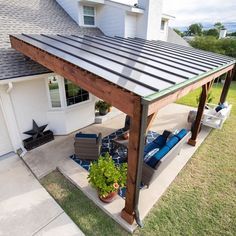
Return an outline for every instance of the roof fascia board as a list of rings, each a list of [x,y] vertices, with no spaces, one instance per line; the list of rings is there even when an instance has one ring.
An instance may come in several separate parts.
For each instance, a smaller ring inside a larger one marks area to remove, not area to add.
[[[23,76],[11,78],[0,80],[0,85],[8,84],[10,82],[15,82],[13,83],[27,81],[35,79],[44,78],[47,76],[47,77],[49,76],[53,76],[56,74],[54,73],[44,73],[40,74],[27,76]]]
[[[162,13],[162,18],[164,19],[171,20],[176,18],[177,17],[164,13]]]
[[[131,12],[139,14],[143,14],[144,12],[144,10],[140,8],[139,8],[129,5],[121,3],[108,0],[105,0],[105,4],[109,6],[117,7],[129,12]]]
[[[197,82],[205,77],[210,76],[210,75],[214,76],[214,74],[220,71],[236,64],[236,59],[235,61],[228,63],[220,67],[214,69],[205,73],[196,76],[190,80],[183,82],[171,87],[170,89],[166,89],[160,92],[158,92],[143,98],[142,100],[144,104],[150,103],[156,101],[169,94],[176,91],[181,88],[192,84],[196,82]]]

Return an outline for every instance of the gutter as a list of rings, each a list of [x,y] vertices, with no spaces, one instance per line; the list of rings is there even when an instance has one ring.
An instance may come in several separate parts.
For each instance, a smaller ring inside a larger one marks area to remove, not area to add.
[[[135,193],[135,198],[134,205],[135,219],[138,225],[142,228],[143,228],[143,224],[140,218],[139,210],[138,207],[140,192],[140,187],[142,175],[143,159],[144,147],[146,130],[147,124],[148,106],[147,104],[143,104],[143,102],[142,101],[141,122],[141,130],[140,134],[139,151],[139,157],[138,162],[137,175]]]
[[[166,95],[176,91],[179,89],[191,84],[198,81],[207,76],[212,74],[213,76],[214,74],[214,73],[226,68],[236,63],[236,60],[233,60],[235,61],[226,64],[220,67],[218,67],[210,71],[204,73],[200,75],[198,75],[189,80],[187,80],[183,82],[173,86],[170,88],[165,89],[160,92],[155,93],[150,95],[143,98],[143,104],[149,104],[152,102],[156,102],[154,101],[158,100]]]

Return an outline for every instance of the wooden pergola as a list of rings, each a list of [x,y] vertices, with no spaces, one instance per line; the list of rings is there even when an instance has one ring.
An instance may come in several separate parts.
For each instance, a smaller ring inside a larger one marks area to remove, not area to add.
[[[220,101],[222,104],[226,99],[230,84],[235,73],[235,65],[236,61],[232,58],[160,41],[149,41],[138,39],[127,39],[115,37],[66,36],[58,35],[51,36],[43,35],[10,35],[11,46],[28,57],[69,80],[84,89],[114,106],[131,117],[131,123],[128,153],[128,165],[127,188],[124,210],[123,208],[121,215],[128,223],[132,224],[135,218],[139,220],[138,206],[139,194],[139,189],[141,178],[145,135],[152,123],[158,111],[165,106],[186,95],[197,88],[202,87],[202,91],[194,129],[189,144],[195,146],[208,93],[215,79],[222,75],[227,73],[226,79],[221,96]]]

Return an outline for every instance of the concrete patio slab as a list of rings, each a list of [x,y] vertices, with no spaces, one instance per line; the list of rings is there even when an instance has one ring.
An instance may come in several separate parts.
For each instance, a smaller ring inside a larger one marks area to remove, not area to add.
[[[67,157],[71,156],[74,152],[73,142],[75,133],[65,136],[56,136],[54,141],[48,143],[26,153],[26,154],[23,158],[28,167],[31,169],[38,179],[40,179],[48,174],[65,161]],[[183,127],[189,127],[189,124],[187,124],[187,117],[188,113],[192,108],[187,106],[175,104],[169,104],[169,105],[160,110],[156,119],[151,129],[159,133],[166,129],[173,130]],[[116,130],[120,128],[124,127],[125,114],[119,112],[117,113],[117,109],[113,109],[117,114],[120,114],[113,118],[105,121],[103,124],[94,124],[84,128],[78,131],[89,133],[97,133],[101,132],[103,137],[107,136]]]
[[[64,137],[56,137],[56,140],[27,153],[24,159],[38,178],[40,178],[51,171],[57,168],[61,171],[62,174],[83,191],[85,195],[89,198],[105,212],[109,215],[125,229],[130,232],[133,232],[137,226],[134,222],[133,226],[128,224],[120,217],[120,213],[124,206],[124,199],[118,196],[115,201],[109,204],[104,204],[98,199],[96,190],[89,185],[87,180],[88,172],[86,171],[71,159],[68,157],[74,153],[73,142],[74,133]],[[188,144],[185,144],[181,151],[180,155],[173,159],[166,169],[161,173],[148,189],[145,188],[141,190],[139,205],[141,219],[144,219],[147,214],[162,195],[188,161],[210,132],[211,129],[203,128],[198,139],[198,143],[196,147],[189,146]],[[161,133],[166,129],[171,130],[185,128],[190,129],[190,126],[187,122],[188,112],[194,108],[176,104],[169,104],[169,105],[160,110],[151,128],[151,130]],[[101,124],[94,124],[83,129],[80,131],[87,133],[102,133],[103,137],[124,126],[125,114],[121,114]]]
[[[62,209],[34,177],[33,175],[24,164],[22,160],[17,155],[13,154],[10,156],[0,158],[0,231],[0,235],[5,236],[10,235],[25,236],[32,235],[51,223],[51,230],[56,228],[56,221],[54,222],[59,216],[65,214]],[[63,235],[79,235],[83,235],[77,226],[69,218],[62,218],[60,223],[68,226],[65,230]],[[70,231],[74,233],[69,234]],[[77,234],[75,234],[76,230],[77,230]]]
[[[208,135],[211,129],[207,128],[203,128],[199,136],[198,142],[197,146],[193,147],[187,144],[184,145],[181,151],[180,155],[176,156],[170,163],[149,187],[148,189],[146,188],[141,189],[140,193],[139,208],[141,221],[145,218],[152,208],[154,204],[158,201],[173,181],[184,166],[185,166],[192,156]],[[125,221],[121,218],[120,213],[123,208],[125,204],[125,200],[119,196],[112,202],[108,204],[105,204],[100,201],[97,195],[97,191],[89,185],[87,178],[88,172],[71,159],[69,157],[63,164],[58,167],[58,170],[70,181],[76,186],[90,199],[106,213],[118,223],[126,230],[132,234],[137,227],[137,224],[130,225]]]

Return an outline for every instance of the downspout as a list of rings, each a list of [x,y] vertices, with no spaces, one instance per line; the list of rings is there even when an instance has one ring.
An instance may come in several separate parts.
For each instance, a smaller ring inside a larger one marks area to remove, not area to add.
[[[13,85],[12,82],[9,82],[8,84],[8,88],[6,92],[9,94],[12,90],[13,89]]]
[[[143,103],[143,100],[141,106],[142,106],[141,115],[141,130],[140,134],[139,151],[139,155],[137,173],[136,185],[135,194],[135,198],[134,205],[135,219],[138,225],[142,228],[143,228],[143,224],[140,218],[139,210],[138,208],[140,192],[140,188],[142,175],[143,161],[144,147],[146,132],[147,124],[148,108],[148,104]]]
[[[20,145],[20,148],[16,150],[16,153],[21,157],[23,157],[26,153],[27,152],[25,148],[22,146],[24,145]],[[12,105],[12,100],[10,94],[13,88],[13,83],[11,82],[8,83],[8,89],[7,87],[6,93],[9,94],[11,103]],[[16,127],[18,131],[17,123],[16,126]]]

